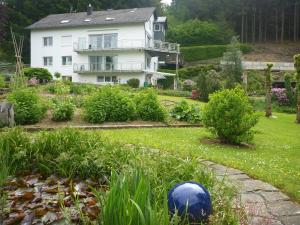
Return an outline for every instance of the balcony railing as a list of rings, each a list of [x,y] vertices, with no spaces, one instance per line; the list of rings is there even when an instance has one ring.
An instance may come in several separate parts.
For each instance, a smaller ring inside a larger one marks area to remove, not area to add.
[[[80,43],[78,42],[74,43],[74,51],[79,52],[103,51],[109,51],[137,49],[144,49],[148,50],[165,52],[174,53],[179,53],[180,51],[179,45],[175,43],[164,42],[160,41],[152,41],[149,43],[145,43],[145,40],[118,40],[118,41],[114,43],[110,43],[88,44],[85,42]]]
[[[73,71],[76,73],[92,73],[111,72],[139,72],[144,70],[144,64],[142,63],[128,63],[124,64],[116,63],[110,63],[100,64],[89,63],[85,64],[74,64],[73,67]]]

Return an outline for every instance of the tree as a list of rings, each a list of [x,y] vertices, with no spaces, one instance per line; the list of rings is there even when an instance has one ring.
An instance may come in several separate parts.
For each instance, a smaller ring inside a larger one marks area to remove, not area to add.
[[[271,70],[273,66],[273,64],[269,64],[268,63],[267,68],[265,71],[265,75],[266,81],[265,80],[266,96],[265,104],[266,117],[268,117],[272,116],[272,77]]]
[[[300,125],[300,54],[299,54],[295,56],[294,57],[295,64],[296,74],[297,72],[296,77],[297,84],[296,89],[297,105],[297,115],[296,119],[297,123],[299,123]]]
[[[241,83],[243,74],[242,61],[242,53],[240,49],[240,45],[239,41],[237,37],[233,37],[227,51],[224,54],[222,62],[222,71],[221,73],[225,80],[225,87],[228,88],[233,88],[237,83]]]

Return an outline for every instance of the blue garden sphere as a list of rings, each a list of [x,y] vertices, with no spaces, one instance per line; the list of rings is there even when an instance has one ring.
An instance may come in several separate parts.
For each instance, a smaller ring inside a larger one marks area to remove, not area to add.
[[[173,216],[177,210],[179,216],[183,217],[187,215],[190,222],[194,222],[199,223],[207,221],[212,212],[212,204],[210,195],[206,188],[204,188],[201,184],[194,182],[184,182],[179,184],[178,184],[171,189],[168,194],[168,208]]]

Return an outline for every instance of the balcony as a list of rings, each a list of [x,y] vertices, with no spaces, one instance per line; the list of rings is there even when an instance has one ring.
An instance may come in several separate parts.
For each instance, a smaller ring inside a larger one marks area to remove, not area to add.
[[[100,73],[133,73],[141,72],[145,69],[143,63],[130,63],[122,64],[112,63],[98,64],[88,63],[86,64],[74,64],[73,67],[73,71],[76,73],[81,74]]]
[[[100,52],[114,51],[135,50],[143,50],[160,52],[169,53],[179,53],[180,51],[179,45],[175,43],[164,42],[158,41],[153,41],[149,43],[145,44],[145,40],[118,40],[117,42],[111,43],[89,44],[86,43],[86,41],[74,43],[74,51],[79,53]]]

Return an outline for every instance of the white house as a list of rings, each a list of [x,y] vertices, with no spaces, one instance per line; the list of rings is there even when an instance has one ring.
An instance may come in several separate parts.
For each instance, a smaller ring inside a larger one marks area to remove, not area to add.
[[[158,62],[164,60],[164,57],[174,54],[179,55],[179,45],[165,42],[165,34],[167,27],[167,21],[165,17],[157,17],[155,7],[118,10],[93,11],[91,5],[89,5],[87,12],[73,13],[50,15],[44,18],[28,27],[31,31],[31,67],[39,67],[46,68],[53,74],[56,72],[62,73],[64,79],[72,80],[73,82],[102,84],[125,83],[132,78],[138,78],[142,87],[146,82],[155,85],[158,79],[163,79],[167,76],[175,76],[175,74],[158,73]]]

